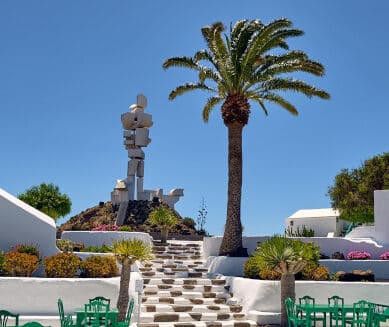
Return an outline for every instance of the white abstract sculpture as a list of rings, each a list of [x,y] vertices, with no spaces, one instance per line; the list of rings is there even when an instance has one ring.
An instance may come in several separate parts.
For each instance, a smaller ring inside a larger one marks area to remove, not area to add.
[[[129,107],[130,111],[121,115],[121,120],[123,128],[124,145],[128,153],[129,160],[127,170],[127,177],[123,180],[118,180],[113,192],[111,192],[111,200],[114,205],[119,205],[130,200],[146,200],[150,201],[156,197],[173,209],[175,204],[183,194],[183,189],[175,189],[170,191],[169,195],[163,195],[163,189],[153,190],[143,190],[144,170],[144,163],[145,155],[142,148],[147,146],[151,141],[149,137],[149,129],[153,124],[151,115],[144,113],[147,104],[147,100],[145,96],[141,94],[137,96],[137,102]]]

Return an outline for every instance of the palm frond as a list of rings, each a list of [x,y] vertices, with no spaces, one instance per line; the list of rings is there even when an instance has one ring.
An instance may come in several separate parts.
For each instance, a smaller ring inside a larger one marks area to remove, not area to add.
[[[323,90],[317,88],[304,82],[299,80],[291,79],[274,78],[274,79],[268,81],[262,82],[262,87],[264,91],[280,90],[287,91],[294,91],[305,94],[308,97],[316,96],[325,99],[329,99],[330,95]]]
[[[267,117],[268,115],[268,111],[265,105],[264,104],[263,98],[262,98],[258,96],[252,96],[250,97],[249,98],[249,99],[254,101],[259,104],[261,108],[265,114]]]
[[[219,73],[218,72],[211,69],[212,68],[205,67],[201,67],[201,68],[199,71],[199,81],[200,83],[204,83],[206,79],[210,79],[214,81],[216,83],[220,82],[221,78]]]
[[[181,95],[189,91],[198,90],[206,90],[214,92],[216,92],[216,90],[204,84],[200,83],[186,83],[186,84],[176,87],[169,95],[169,100],[174,100],[176,97]]]
[[[199,69],[197,62],[191,57],[183,56],[181,57],[173,57],[168,59],[163,63],[162,67],[165,69],[172,67],[182,67],[189,68],[197,70]]]
[[[286,49],[288,48],[288,46],[285,41],[285,39],[291,37],[295,37],[303,35],[305,33],[301,30],[295,29],[284,29],[276,32],[270,36],[268,42],[263,45],[261,50],[262,52],[266,52],[272,49],[279,47]]]
[[[210,99],[209,97],[203,109],[202,114],[203,120],[204,122],[208,122],[210,113],[214,107],[224,99],[223,97],[211,97]]]
[[[262,99],[265,100],[272,102],[280,106],[285,109],[290,113],[293,115],[297,116],[298,115],[298,111],[294,105],[293,105],[284,98],[281,96],[275,93],[268,92],[262,96]]]

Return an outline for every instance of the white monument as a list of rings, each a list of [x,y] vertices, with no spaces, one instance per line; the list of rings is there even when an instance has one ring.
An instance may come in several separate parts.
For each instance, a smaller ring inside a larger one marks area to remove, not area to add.
[[[164,195],[162,189],[154,190],[143,190],[144,174],[144,163],[145,155],[142,148],[147,146],[151,141],[149,137],[149,129],[153,124],[151,115],[144,112],[147,105],[147,100],[145,96],[141,94],[137,96],[137,102],[129,107],[130,111],[121,115],[121,119],[123,128],[124,145],[128,153],[129,161],[128,160],[127,177],[123,180],[118,180],[116,184],[113,192],[111,192],[111,200],[114,205],[119,205],[119,209],[117,221],[117,225],[121,225],[124,221],[129,200],[152,200],[156,197],[173,209],[175,204],[183,194],[183,189],[174,189],[170,191],[168,195]]]

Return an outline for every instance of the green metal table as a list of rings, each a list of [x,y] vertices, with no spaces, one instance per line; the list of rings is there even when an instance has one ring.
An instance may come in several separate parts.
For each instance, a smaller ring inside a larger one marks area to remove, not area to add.
[[[311,326],[311,320],[308,318],[314,313],[322,313],[326,316],[328,313],[337,314],[337,310],[341,309],[339,307],[331,306],[327,305],[329,304],[296,304],[296,306],[297,310],[301,310],[301,311],[305,312],[308,319],[306,319],[306,327]],[[342,309],[342,317],[346,317],[345,316],[346,313],[353,312],[353,305],[344,305]],[[344,326],[344,321],[342,321],[342,326]],[[338,322],[336,322],[336,326],[338,326]]]
[[[77,308],[75,309],[76,319],[76,327],[83,327],[82,324],[85,314],[92,316],[92,315],[96,313],[94,311],[86,312],[88,313],[85,312],[85,308]],[[110,322],[110,325],[115,326],[117,326],[117,322],[118,314],[119,313],[117,308],[110,308],[108,312],[108,318]]]

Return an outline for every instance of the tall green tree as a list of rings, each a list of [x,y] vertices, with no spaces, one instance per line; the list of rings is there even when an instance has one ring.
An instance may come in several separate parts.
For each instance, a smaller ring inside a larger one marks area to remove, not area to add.
[[[161,243],[166,243],[167,241],[169,231],[178,224],[178,219],[175,213],[168,207],[164,205],[160,205],[151,211],[148,218],[148,222],[153,225],[159,226],[161,233]]]
[[[118,321],[124,321],[125,319],[129,301],[129,286],[131,274],[131,266],[137,261],[141,261],[151,260],[153,257],[153,252],[152,247],[138,239],[122,239],[113,242],[112,247],[113,252],[116,257],[118,261],[122,266],[120,280],[119,297],[118,295],[117,307],[119,311]]]
[[[24,193],[18,195],[18,198],[26,203],[39,210],[51,217],[56,221],[57,219],[66,215],[71,212],[71,201],[68,195],[61,193],[58,186],[51,184],[42,183],[38,186],[33,186],[25,191]]]
[[[334,209],[340,209],[340,218],[348,221],[365,223],[374,221],[374,190],[384,190],[389,189],[389,151],[380,155],[375,156],[363,162],[360,167],[353,169],[343,169],[335,176],[334,183],[328,190],[328,194],[331,199],[331,204]]]
[[[302,51],[290,50],[286,39],[302,35],[303,31],[292,28],[292,22],[287,19],[278,19],[266,25],[259,20],[242,20],[231,26],[229,35],[224,34],[225,28],[223,23],[219,22],[203,27],[201,31],[208,49],[197,51],[192,57],[186,56],[169,58],[163,64],[163,68],[178,67],[190,68],[198,73],[198,81],[181,85],[174,89],[169,96],[170,101],[189,91],[200,90],[208,91],[215,94],[208,98],[202,112],[204,122],[208,121],[211,112],[214,107],[221,104],[221,114],[228,131],[228,193],[227,214],[224,235],[220,249],[220,255],[239,256],[245,253],[242,244],[241,203],[242,173],[242,132],[244,127],[248,122],[250,114],[250,101],[258,105],[267,116],[268,112],[265,104],[269,102],[278,105],[293,115],[298,115],[297,108],[278,93],[285,91],[292,91],[304,94],[309,98],[313,96],[327,99],[331,96],[326,92],[302,81],[292,78],[291,74],[297,72],[303,72],[323,77],[324,69],[323,64],[309,59],[308,55]]]
[[[258,265],[263,269],[275,270],[281,274],[280,286],[281,288],[281,327],[287,327],[287,317],[285,305],[285,299],[289,297],[295,300],[295,274],[301,271],[309,261],[317,261],[320,255],[318,246],[315,246],[311,243],[305,243],[300,240],[288,238],[284,236],[276,235],[260,244],[254,255],[258,261]]]

